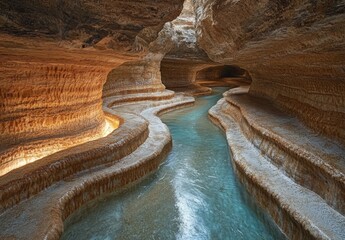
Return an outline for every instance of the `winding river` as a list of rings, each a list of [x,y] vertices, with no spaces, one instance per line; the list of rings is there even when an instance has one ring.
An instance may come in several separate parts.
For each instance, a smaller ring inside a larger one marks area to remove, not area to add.
[[[175,239],[222,239],[286,239],[279,229],[265,213],[258,208],[253,200],[243,187],[237,180],[232,168],[226,140],[222,131],[210,122],[207,115],[208,109],[219,100],[226,88],[214,88],[214,95],[198,97],[194,106],[165,114],[162,118],[169,128],[173,138],[173,148],[166,160],[157,173],[135,186],[118,195],[112,195],[93,202],[72,215],[65,223],[65,232],[61,239],[98,239],[160,239],[164,240]]]

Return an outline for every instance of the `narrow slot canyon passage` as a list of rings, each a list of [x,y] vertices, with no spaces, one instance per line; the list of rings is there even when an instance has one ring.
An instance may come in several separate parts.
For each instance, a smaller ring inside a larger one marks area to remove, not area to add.
[[[82,239],[239,239],[286,239],[271,219],[256,205],[255,201],[238,181],[232,169],[230,158],[225,137],[221,130],[208,119],[208,110],[221,98],[223,93],[227,88],[213,88],[212,95],[197,98],[194,106],[163,115],[161,119],[169,127],[173,140],[173,147],[166,160],[155,174],[134,187],[119,194],[103,198],[91,203],[74,214],[66,222],[63,240]]]
[[[268,239],[319,240],[345,240],[345,0],[324,1],[306,0],[132,0],[38,0],[32,1],[0,0],[0,239],[31,240],[113,239],[246,240]]]

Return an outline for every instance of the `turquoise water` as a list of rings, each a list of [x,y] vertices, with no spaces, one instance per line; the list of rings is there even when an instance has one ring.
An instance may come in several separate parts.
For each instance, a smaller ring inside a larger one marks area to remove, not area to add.
[[[214,94],[210,96],[198,97],[194,107],[186,108],[166,114],[161,119],[169,126],[173,139],[173,148],[166,160],[157,173],[136,186],[118,195],[109,196],[100,200],[95,201],[71,216],[66,223],[66,228],[62,239],[139,239],[160,239],[164,240],[175,239],[187,240],[192,239],[247,239],[285,239],[273,222],[261,211],[236,179],[230,161],[227,143],[223,133],[207,119],[207,110],[217,102],[225,88],[214,88]]]

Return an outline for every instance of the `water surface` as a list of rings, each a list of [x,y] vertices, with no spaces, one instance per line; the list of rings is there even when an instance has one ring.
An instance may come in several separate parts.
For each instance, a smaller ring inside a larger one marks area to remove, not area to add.
[[[284,239],[284,237],[276,226],[266,214],[258,208],[253,200],[237,180],[231,165],[227,144],[224,134],[210,122],[207,116],[208,109],[217,102],[225,88],[214,88],[214,94],[210,96],[198,97],[195,106],[165,114],[161,119],[169,126],[173,139],[173,149],[157,173],[136,186],[120,194],[106,197],[100,200],[95,201],[74,214],[66,222],[66,228],[62,239],[98,239],[160,239],[164,240],[175,239],[187,240],[192,239],[218,239],[222,240],[231,239]]]

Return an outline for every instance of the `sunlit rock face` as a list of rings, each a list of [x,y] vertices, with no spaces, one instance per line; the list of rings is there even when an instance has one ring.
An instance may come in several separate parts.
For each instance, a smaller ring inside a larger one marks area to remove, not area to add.
[[[165,23],[174,19],[182,9],[183,0],[130,2],[118,1],[42,1],[0,1],[0,8],[0,74],[0,176],[13,169],[59,150],[103,136],[109,131],[102,108],[102,89],[110,70],[128,61],[133,61],[145,56],[149,43],[155,39]]]
[[[276,103],[284,109],[296,115],[312,128],[333,138],[345,144],[345,94],[344,69],[345,53],[344,49],[345,35],[345,1],[272,1],[262,0],[258,1],[242,0],[237,1],[205,0],[194,0],[196,16],[197,35],[199,44],[207,53],[212,60],[225,64],[235,64],[249,71],[253,81],[249,94],[266,98]]]
[[[0,77],[1,86],[0,127],[0,140],[1,144],[0,153],[0,176],[16,167],[21,166],[55,152],[74,145],[103,136],[108,132],[102,108],[101,91],[105,76],[106,69],[89,66],[81,66],[69,64],[21,63],[2,62],[2,65],[6,67],[1,69],[3,73]]]
[[[173,21],[171,22],[172,26],[173,36],[173,42],[174,44],[171,50],[166,54],[165,58],[170,59],[187,59],[191,61],[195,60],[199,61],[201,60],[206,61],[210,61],[207,55],[204,50],[200,48],[197,42],[197,38],[195,28],[195,17],[194,6],[192,0],[186,0],[180,15]]]

